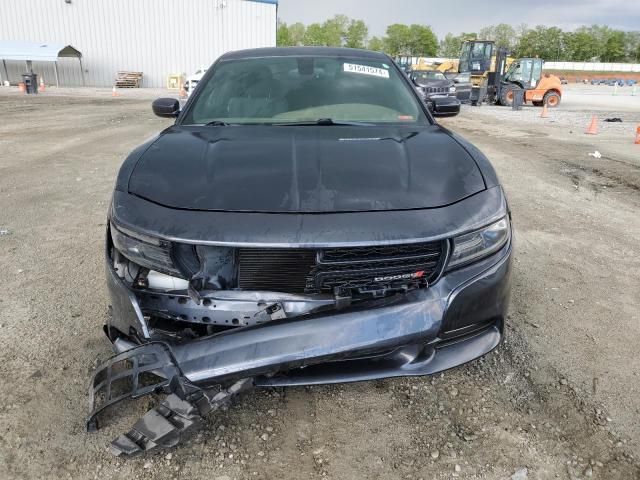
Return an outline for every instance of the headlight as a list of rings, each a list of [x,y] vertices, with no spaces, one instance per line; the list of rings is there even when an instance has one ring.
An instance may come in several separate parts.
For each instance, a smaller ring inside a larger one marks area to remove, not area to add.
[[[449,268],[467,264],[496,252],[506,244],[511,235],[510,220],[506,217],[480,230],[453,238],[453,250],[448,265]]]
[[[456,88],[455,86],[451,86],[450,88],[449,86],[449,93],[454,93],[456,92]]]
[[[131,261],[143,267],[170,275],[184,277],[181,273],[175,266],[171,257],[171,244],[166,241],[135,232],[119,226],[117,227],[111,222],[111,237],[115,248],[125,257]]]

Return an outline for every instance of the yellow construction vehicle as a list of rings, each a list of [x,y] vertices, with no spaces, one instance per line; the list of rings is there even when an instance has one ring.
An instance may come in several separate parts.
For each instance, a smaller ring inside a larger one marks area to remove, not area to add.
[[[495,101],[497,93],[492,86],[496,86],[496,75],[500,76],[506,71],[514,59],[508,56],[506,49],[497,47],[493,41],[483,40],[468,40],[463,43],[458,66],[458,73],[468,73],[473,86],[472,97],[472,105],[481,103],[488,98],[491,101]]]
[[[497,47],[493,41],[479,40],[471,40],[463,43],[458,68],[459,73],[468,73],[472,84],[471,101],[472,105],[477,105],[485,102],[512,105],[514,97],[514,91],[524,90],[524,102],[531,102],[538,107],[546,103],[549,107],[556,107],[560,102],[562,91],[560,79],[553,75],[548,74],[542,75],[543,60],[538,58],[523,58],[515,59],[509,56],[505,48]]]
[[[434,60],[428,57],[408,56],[398,56],[395,60],[398,65],[406,71],[438,71],[444,73],[458,72],[458,59]]]
[[[437,70],[444,73],[449,73],[458,72],[459,63],[459,59],[449,59],[442,61],[438,62],[434,62],[435,68]]]

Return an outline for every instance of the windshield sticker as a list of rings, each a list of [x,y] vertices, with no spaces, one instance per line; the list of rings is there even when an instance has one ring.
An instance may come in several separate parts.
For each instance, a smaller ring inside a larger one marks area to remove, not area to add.
[[[414,117],[411,115],[398,115],[398,119],[402,121],[410,121],[414,120]]]
[[[344,63],[344,72],[363,74],[384,78],[389,78],[389,72],[381,68],[373,67],[365,65],[354,64],[348,63]]]

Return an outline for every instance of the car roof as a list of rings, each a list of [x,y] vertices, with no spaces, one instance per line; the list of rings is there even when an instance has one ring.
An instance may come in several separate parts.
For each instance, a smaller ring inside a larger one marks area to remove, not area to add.
[[[389,58],[383,53],[366,50],[340,47],[269,47],[267,48],[261,48],[232,51],[225,54],[220,57],[221,60],[269,57],[294,56],[317,56],[342,57],[346,56],[355,58],[385,60]]]

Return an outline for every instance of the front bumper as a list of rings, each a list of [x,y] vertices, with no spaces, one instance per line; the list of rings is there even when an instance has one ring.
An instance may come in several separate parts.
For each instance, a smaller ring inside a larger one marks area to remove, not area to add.
[[[113,314],[106,329],[117,353],[123,352],[143,343],[160,340],[165,341],[179,369],[188,381],[202,386],[240,378],[255,377],[255,384],[263,386],[305,385],[357,381],[389,377],[431,374],[457,366],[486,354],[498,345],[502,337],[510,289],[511,243],[498,253],[473,265],[446,273],[432,286],[358,307],[276,320],[238,328],[187,342],[173,342],[159,337],[149,325],[141,309],[136,292],[125,285],[115,272],[107,255],[107,280],[113,308]],[[203,308],[185,296],[183,304],[185,309]]]
[[[98,367],[92,379],[90,393],[91,412],[87,420],[87,428],[91,431],[98,428],[98,415],[106,408],[126,398],[136,398],[154,392],[166,392],[168,396],[136,422],[132,428],[111,442],[111,451],[116,455],[133,455],[144,451],[175,446],[185,434],[201,425],[204,417],[252,386],[286,386],[358,381],[390,377],[433,374],[466,363],[491,351],[501,342],[510,289],[511,242],[500,251],[479,262],[447,273],[430,287],[331,312],[310,310],[293,318],[271,318],[266,323],[250,325],[189,341],[159,342],[157,333],[147,322],[138,300],[141,293],[128,287],[116,273],[107,253],[107,279],[113,306],[113,316],[105,330],[114,344],[117,354]],[[230,308],[239,308],[239,301],[226,302]],[[291,305],[282,309],[291,312]]]

